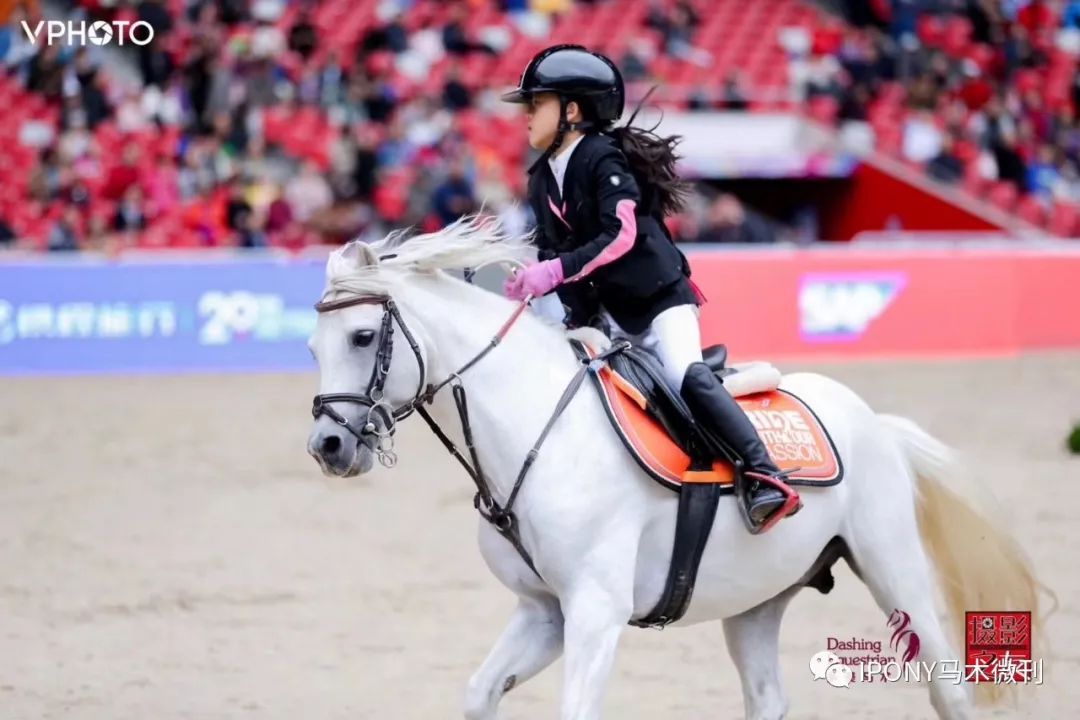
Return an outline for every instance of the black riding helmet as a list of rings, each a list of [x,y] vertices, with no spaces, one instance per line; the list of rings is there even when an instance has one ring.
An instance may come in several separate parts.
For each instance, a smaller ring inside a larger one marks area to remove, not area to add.
[[[568,130],[606,129],[622,116],[625,99],[625,91],[622,76],[613,62],[602,54],[593,52],[580,45],[564,44],[550,47],[537,54],[523,72],[517,89],[502,96],[503,101],[515,103],[528,103],[534,94],[544,92],[555,93],[560,99],[561,106],[560,125],[554,141],[544,154],[549,155],[559,147]],[[586,121],[572,125],[566,120],[566,109],[570,101],[578,102]]]

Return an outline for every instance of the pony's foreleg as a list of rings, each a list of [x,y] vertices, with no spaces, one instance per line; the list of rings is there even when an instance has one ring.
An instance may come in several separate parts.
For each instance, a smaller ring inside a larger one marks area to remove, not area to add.
[[[783,614],[791,598],[797,593],[799,588],[792,588],[753,608],[723,621],[726,645],[740,675],[744,699],[745,717],[749,720],[777,720],[787,715],[788,701],[783,692],[778,653],[779,631]]]
[[[610,591],[590,583],[592,587],[578,590],[562,604],[566,623],[564,641],[566,647],[562,720],[598,720],[601,716],[603,698],[620,636],[632,613],[632,599],[628,597],[614,597]]]
[[[511,689],[531,678],[548,666],[561,655],[563,642],[563,616],[554,598],[542,600],[522,597],[506,628],[481,666],[470,679],[465,697],[465,717],[469,720],[494,720],[497,716],[497,706],[503,695]]]

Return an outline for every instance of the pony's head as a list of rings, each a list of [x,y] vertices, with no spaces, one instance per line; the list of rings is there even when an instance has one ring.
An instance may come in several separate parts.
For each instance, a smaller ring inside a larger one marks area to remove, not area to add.
[[[444,378],[428,378],[429,350],[419,307],[410,296],[410,289],[422,277],[448,293],[463,283],[441,271],[477,267],[498,263],[518,265],[533,251],[525,239],[506,236],[496,221],[466,218],[438,232],[410,237],[398,231],[373,244],[354,241],[331,254],[327,264],[325,293],[316,307],[320,315],[308,344],[320,368],[320,390],[313,407],[314,422],[307,448],[326,474],[353,476],[371,470],[377,457],[385,466],[393,464],[392,437],[396,421],[410,414],[427,386]]]

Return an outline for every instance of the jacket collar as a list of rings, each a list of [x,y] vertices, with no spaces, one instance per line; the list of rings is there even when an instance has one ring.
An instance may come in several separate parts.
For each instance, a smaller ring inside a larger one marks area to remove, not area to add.
[[[565,177],[570,160],[576,148],[584,138],[583,134],[554,157],[548,159],[548,164],[561,197],[563,193]]]

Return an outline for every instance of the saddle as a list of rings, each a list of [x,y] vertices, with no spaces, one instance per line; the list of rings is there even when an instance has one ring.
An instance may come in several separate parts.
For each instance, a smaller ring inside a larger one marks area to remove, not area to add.
[[[678,390],[667,385],[658,360],[644,350],[625,344],[619,351],[607,351],[590,376],[614,428],[639,466],[659,483],[680,494],[672,555],[665,587],[655,607],[645,617],[632,619],[629,624],[639,627],[663,627],[682,618],[689,606],[699,566],[722,495],[742,492],[741,461],[716,438],[698,426]],[[746,394],[733,390],[742,367],[728,367],[726,347],[720,344],[703,350],[703,360],[721,378],[748,415],[777,465],[786,472],[788,484],[830,486],[840,482],[844,470],[831,438],[812,410],[793,394],[779,389],[779,373],[765,374],[766,381],[744,383]],[[570,340],[577,357],[586,363],[600,354],[578,339]]]
[[[667,384],[658,360],[648,351],[631,345],[607,358],[606,365],[591,376],[613,426],[634,459],[655,481],[677,492],[687,483],[719,483],[723,494],[735,492],[736,459],[728,449],[700,430],[678,389]],[[727,366],[727,347],[719,344],[702,350],[705,363],[720,377],[753,422],[775,463],[789,473],[787,481],[794,486],[830,486],[841,481],[843,469],[831,438],[810,407],[792,393],[778,388],[779,373],[763,373],[740,384],[743,375],[758,371],[758,365]],[[583,359],[596,356],[595,350],[574,339],[575,352]]]

